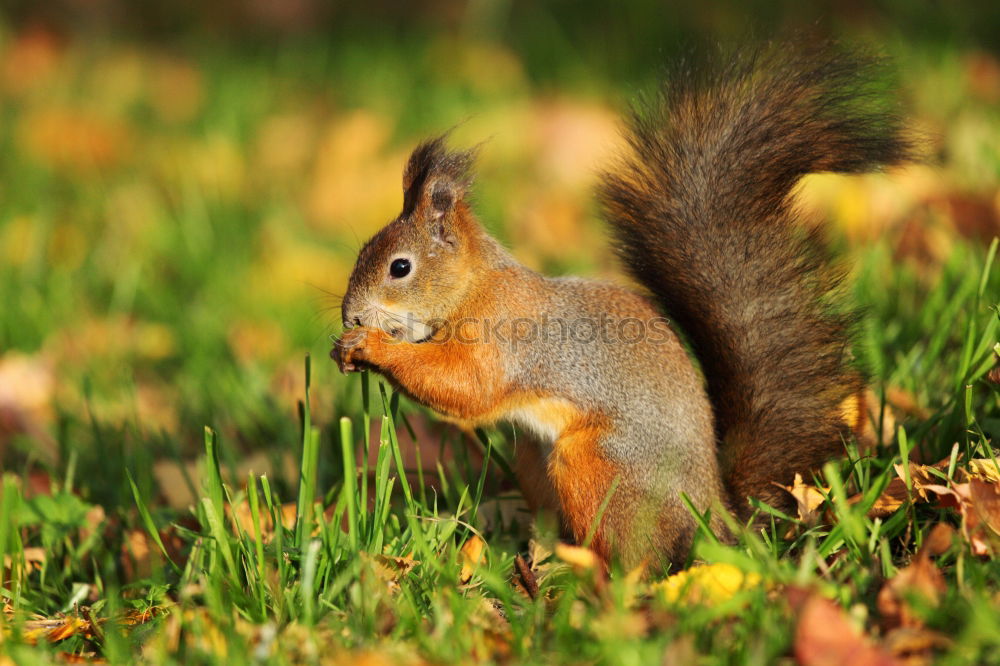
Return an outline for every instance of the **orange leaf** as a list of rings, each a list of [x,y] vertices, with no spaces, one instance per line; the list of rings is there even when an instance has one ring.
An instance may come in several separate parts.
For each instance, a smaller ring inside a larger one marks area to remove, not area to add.
[[[908,499],[915,502],[922,501],[928,501],[927,486],[940,483],[941,479],[930,470],[945,471],[950,463],[950,458],[946,458],[932,465],[921,465],[909,462],[909,473],[912,489],[908,492],[905,480],[904,469],[899,463],[894,466],[897,477],[890,482],[873,504],[868,513],[869,518],[886,517],[892,514],[905,504]],[[854,504],[862,500],[863,495],[859,493],[850,498],[849,502]]]
[[[839,666],[847,663],[853,666],[894,666],[901,663],[890,654],[872,644],[869,638],[856,629],[851,623],[843,610],[833,602],[818,595],[813,595],[804,602],[795,634],[794,651],[797,662],[804,666]]]
[[[930,558],[934,555],[938,555],[950,548],[954,535],[954,529],[944,523],[940,523],[934,527],[910,565],[898,572],[896,576],[886,583],[880,591],[876,602],[885,626],[891,628],[902,626],[907,627],[920,627],[923,623],[915,614],[910,603],[911,598],[916,594],[932,605],[937,605],[941,594],[947,589],[943,575]]]

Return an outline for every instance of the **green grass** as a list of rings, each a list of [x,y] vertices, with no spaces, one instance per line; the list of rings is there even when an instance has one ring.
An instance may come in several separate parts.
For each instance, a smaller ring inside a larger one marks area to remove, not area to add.
[[[1000,392],[985,379],[1000,332],[1000,276],[995,244],[958,234],[956,221],[903,188],[889,192],[911,208],[888,218],[885,235],[842,243],[854,271],[853,296],[866,315],[855,351],[885,406],[886,444],[872,456],[856,450],[821,473],[827,520],[812,526],[777,517],[762,533],[736,527],[739,544],[725,547],[699,534],[694,557],[758,575],[763,582],[717,602],[669,601],[650,585],[616,570],[607,581],[552,554],[557,532],[543,520],[534,534],[509,477],[512,432],[504,426],[466,438],[392,392],[378,377],[341,377],[327,357],[337,295],[360,240],[397,211],[399,166],[413,140],[466,118],[457,140],[470,143],[495,134],[485,151],[478,193],[483,220],[528,262],[544,270],[613,274],[599,225],[589,217],[587,165],[549,167],[545,128],[572,126],[588,137],[603,132],[604,104],[628,95],[609,81],[574,82],[561,91],[538,87],[518,67],[518,55],[474,44],[491,80],[440,67],[441,55],[470,45],[413,40],[405,49],[354,45],[250,54],[225,47],[169,53],[122,44],[74,44],[51,69],[9,93],[0,115],[0,361],[22,357],[35,375],[52,379],[39,402],[17,406],[30,428],[0,431],[4,464],[0,529],[0,552],[4,557],[0,649],[18,663],[45,663],[66,652],[124,662],[140,657],[160,663],[335,662],[367,655],[373,662],[661,663],[771,663],[792,658],[802,589],[829,597],[877,642],[887,637],[877,597],[885,582],[909,564],[935,524],[959,525],[959,514],[934,502],[909,503],[891,516],[871,520],[866,512],[904,460],[935,462],[957,452],[951,478],[972,458],[990,458],[1000,430]],[[934,177],[944,192],[995,198],[1000,170],[990,137],[1000,135],[997,109],[965,88],[962,51],[895,44],[922,123],[947,128],[941,148],[949,156]],[[997,663],[1000,652],[1000,559],[975,555],[961,538],[936,560],[947,585],[937,606],[912,602],[919,622],[951,639],[934,653],[945,663]],[[75,135],[51,110],[89,119],[128,138],[105,163],[67,150]],[[195,79],[200,98],[186,116],[152,90],[170,66]],[[844,188],[824,212],[838,230],[851,224],[843,208],[875,196],[888,180],[872,179],[861,194]],[[39,617],[63,623],[63,614],[91,624],[56,642],[28,640]],[[533,599],[518,588],[515,556],[535,554],[539,592]],[[473,537],[486,541],[485,559],[465,583],[461,548]],[[522,211],[570,219],[554,245]],[[899,228],[913,217],[923,251],[905,251]],[[288,116],[307,129],[304,140],[279,131]],[[344,149],[325,167],[323,153]],[[276,131],[277,148],[261,139]],[[900,393],[914,406],[893,405]]]
[[[982,380],[996,336],[997,313],[982,302],[997,275],[986,271],[985,254],[971,250],[944,268],[933,290],[922,299],[925,308],[950,308],[935,292],[965,293],[960,325],[951,327],[944,349],[916,382],[939,381],[933,414],[919,422],[900,425],[900,438],[876,457],[857,456],[825,468],[833,526],[801,527],[786,539],[784,521],[759,534],[741,529],[740,544],[730,548],[701,537],[695,551],[705,561],[730,563],[767,581],[719,604],[669,603],[617,572],[605,587],[595,587],[591,574],[556,565],[542,577],[540,595],[533,601],[512,586],[514,556],[524,548],[522,531],[498,529],[484,514],[484,479],[503,473],[492,462],[475,475],[438,466],[439,491],[431,492],[427,468],[406,476],[396,433],[406,410],[375,377],[368,377],[371,399],[361,420],[345,416],[324,426],[311,422],[307,383],[298,442],[285,442],[302,456],[296,522],[265,543],[259,537],[280,520],[281,498],[266,476],[227,480],[220,454],[228,445],[211,430],[205,430],[205,486],[185,528],[178,520],[185,512],[150,511],[149,498],[132,485],[138,512],[131,520],[146,529],[163,552],[150,576],[116,588],[115,541],[77,538],[87,504],[68,492],[67,479],[56,480],[52,494],[25,498],[16,475],[6,474],[0,524],[0,548],[15,561],[14,577],[2,591],[15,613],[6,623],[13,639],[3,646],[16,659],[42,659],[51,650],[93,652],[118,659],[137,652],[160,663],[214,663],[219,660],[251,661],[263,655],[275,663],[345,658],[350,651],[373,651],[383,658],[440,662],[489,661],[647,663],[670,651],[721,663],[771,662],[789,653],[795,623],[782,586],[815,587],[872,624],[878,589],[908,560],[933,524],[956,521],[955,513],[920,503],[877,522],[865,517],[869,506],[893,474],[891,464],[912,454],[905,443],[917,441],[936,459],[957,443],[962,457],[989,457],[984,431],[996,427],[997,390]],[[1000,647],[999,562],[974,556],[959,542],[937,561],[949,583],[939,607],[918,607],[923,622],[953,639],[945,657],[956,662],[988,662]],[[68,602],[78,584],[91,585],[89,617],[107,619],[97,635],[71,637],[57,646],[17,647],[18,621],[31,613],[79,612]],[[912,353],[906,342],[923,347],[938,329],[941,313],[918,308],[910,318],[886,321],[900,328],[889,348],[869,347],[888,366]],[[486,560],[467,585],[460,584],[460,546],[473,534],[482,534],[488,543]],[[380,421],[377,459],[366,475],[355,464],[360,420]],[[317,457],[336,458],[348,473],[317,499]],[[159,540],[161,529],[180,534],[182,563],[171,562]],[[157,609],[154,619],[138,627],[118,626],[125,610]],[[23,549],[37,543],[48,555],[38,571],[25,569]],[[250,527],[234,522],[228,506],[250,506]],[[507,444],[494,432],[486,447],[501,460]],[[900,300],[907,290],[900,288],[872,309]],[[857,491],[866,499],[852,506],[845,499]],[[932,323],[923,331],[913,321]]]

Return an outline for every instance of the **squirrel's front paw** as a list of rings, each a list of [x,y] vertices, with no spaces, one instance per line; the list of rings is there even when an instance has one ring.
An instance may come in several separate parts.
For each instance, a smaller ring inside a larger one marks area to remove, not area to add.
[[[344,332],[340,339],[336,341],[330,355],[337,363],[341,371],[345,373],[362,370],[365,366],[372,365],[372,352],[378,346],[380,339],[384,334],[381,330],[365,327],[357,327]]]

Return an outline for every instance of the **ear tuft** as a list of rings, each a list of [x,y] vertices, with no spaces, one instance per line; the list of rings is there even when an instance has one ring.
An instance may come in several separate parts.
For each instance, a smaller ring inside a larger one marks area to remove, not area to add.
[[[444,214],[453,207],[457,201],[464,197],[473,179],[473,168],[477,152],[475,148],[463,151],[449,151],[446,146],[447,133],[432,140],[421,143],[411,154],[403,175],[404,202],[403,215],[409,215],[423,201],[427,200],[436,212]]]
[[[436,214],[443,214],[448,212],[453,206],[455,202],[455,195],[449,183],[438,182],[434,184],[431,196],[431,205]]]

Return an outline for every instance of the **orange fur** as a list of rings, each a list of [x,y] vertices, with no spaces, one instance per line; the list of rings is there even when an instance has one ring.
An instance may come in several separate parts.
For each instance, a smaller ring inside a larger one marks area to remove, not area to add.
[[[359,328],[347,332],[339,342],[345,363],[361,362],[375,366],[395,384],[423,404],[452,417],[478,422],[488,418],[510,390],[494,381],[501,374],[499,358],[494,347],[482,344],[465,344],[452,338],[441,342],[412,343],[395,339],[379,329]]]
[[[607,427],[606,420],[598,414],[581,414],[555,443],[548,465],[548,473],[560,502],[564,521],[578,543],[583,543],[591,529],[600,507],[615,480],[620,474],[613,464],[604,457],[599,449],[598,444]],[[610,556],[612,544],[606,529],[609,521],[608,516],[603,516],[590,546],[607,562]]]

